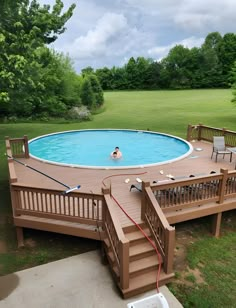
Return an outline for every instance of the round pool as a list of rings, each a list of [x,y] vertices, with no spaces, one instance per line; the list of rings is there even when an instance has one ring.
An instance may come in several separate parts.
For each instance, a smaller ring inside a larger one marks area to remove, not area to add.
[[[169,163],[183,158],[189,155],[192,151],[192,147],[190,143],[180,138],[165,134],[147,131],[108,129],[98,129],[94,130],[83,130],[62,132],[42,136],[33,139],[29,141],[29,149],[31,157],[47,162],[52,163],[71,166],[73,167],[118,169],[144,167]],[[110,154],[117,145],[122,153],[122,157],[118,159],[112,159]]]

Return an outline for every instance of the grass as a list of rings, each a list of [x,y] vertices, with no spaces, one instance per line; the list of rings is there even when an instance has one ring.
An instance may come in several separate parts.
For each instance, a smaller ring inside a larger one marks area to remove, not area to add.
[[[0,275],[2,275],[26,268],[90,250],[98,248],[98,243],[90,240],[33,230],[25,230],[26,245],[24,249],[17,249],[16,243],[15,232],[12,221],[7,164],[6,164],[4,136],[21,137],[26,134],[30,138],[45,134],[60,131],[93,128],[125,128],[157,131],[171,134],[185,138],[187,125],[202,123],[206,125],[217,127],[225,127],[231,130],[236,130],[236,123],[235,119],[236,107],[231,103],[232,95],[231,90],[188,90],[184,91],[129,91],[105,92],[105,104],[102,111],[96,114],[91,122],[73,123],[65,121],[54,121],[50,123],[24,123],[0,124],[0,198],[1,202],[0,211],[0,243],[6,243],[5,251],[0,254]],[[185,280],[189,283],[170,286],[185,307],[235,307],[236,299],[232,289],[235,279],[235,253],[235,225],[232,221],[226,223],[226,234],[219,240],[208,238],[197,237],[194,244],[189,248],[188,257],[189,266],[193,268],[199,268],[204,278],[205,284],[199,284],[192,273],[185,273]],[[223,297],[225,293],[229,294],[227,301],[223,304]],[[178,273],[177,278],[182,274]]]
[[[3,253],[0,253],[0,275],[3,275],[35,266],[74,255],[97,249],[100,247],[98,242],[92,240],[70,236],[35,230],[25,229],[24,233],[25,239],[25,248],[18,249],[14,243],[14,236],[13,232],[7,234],[13,239],[8,243],[7,252]]]
[[[195,232],[194,236],[191,237],[191,241],[187,245],[187,256],[186,269],[176,276],[176,281],[171,283],[169,287],[183,305],[187,308],[194,307],[209,308],[213,307],[217,308],[226,307],[236,307],[236,296],[235,291],[236,269],[235,265],[236,249],[236,215],[235,211],[223,213],[222,235],[219,239],[210,237],[206,231],[203,235],[204,225],[199,233]],[[206,220],[205,217],[202,221]]]
[[[192,285],[184,284],[172,285],[171,289],[176,295],[183,304],[184,302],[184,307],[230,307],[235,307],[235,291],[236,269],[235,265],[236,247],[235,245],[236,241],[236,232],[230,233],[219,239],[211,238],[205,238],[196,242],[189,247],[187,257],[188,255],[188,263],[192,269],[199,269],[204,282],[200,283],[196,283],[196,277],[191,273],[184,278],[193,284]]]

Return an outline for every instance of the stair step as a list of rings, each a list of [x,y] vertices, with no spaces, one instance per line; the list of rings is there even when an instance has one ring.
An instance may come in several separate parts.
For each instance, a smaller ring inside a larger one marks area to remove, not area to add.
[[[137,260],[131,261],[129,265],[129,271],[130,277],[133,277],[138,275],[141,273],[147,272],[152,270],[155,269],[157,270],[159,262],[158,261],[158,257],[155,253],[155,255],[148,256],[144,258]]]
[[[132,277],[142,274],[146,272],[152,271],[153,269],[157,270],[158,268],[158,264],[159,264],[157,255],[156,254],[154,255],[143,258],[139,260],[135,260],[130,262],[129,267],[129,276]],[[115,273],[117,280],[120,276],[117,266],[113,265],[112,268],[112,269]]]
[[[127,233],[137,231],[138,229],[136,225],[129,225],[131,226],[124,227],[123,230],[123,231],[126,235]],[[146,227],[145,223],[141,223],[138,225],[142,228],[146,228]]]
[[[132,246],[130,246],[129,253],[130,261],[138,260],[139,259],[152,255],[156,253],[154,249],[149,242],[145,242]]]
[[[146,291],[155,289],[156,287],[157,270],[153,270],[149,272],[130,278],[129,284],[129,288],[125,289],[126,290],[121,290],[124,298],[127,298],[146,292]],[[174,274],[172,273],[168,275],[162,272],[161,273],[159,279],[159,284],[158,282],[159,287],[169,282],[174,276]]]
[[[134,231],[126,233],[125,232],[125,237],[130,241],[130,245],[134,245],[135,244],[138,242],[139,243],[147,241],[146,237],[144,236],[140,230],[136,230],[138,231]],[[148,229],[144,229],[145,234],[150,237],[151,235],[149,230]]]

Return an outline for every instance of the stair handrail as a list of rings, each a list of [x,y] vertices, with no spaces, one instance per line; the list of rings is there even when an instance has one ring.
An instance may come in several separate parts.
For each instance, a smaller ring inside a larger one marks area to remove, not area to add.
[[[164,265],[164,271],[168,274],[173,272],[174,249],[175,247],[175,227],[170,226],[168,222],[157,201],[154,196],[150,186],[150,182],[142,182],[142,194],[141,213],[141,217],[147,224],[149,228],[159,251],[162,257]]]
[[[123,230],[117,217],[115,209],[114,204],[111,197],[109,188],[101,188],[104,195],[104,201],[105,199],[103,210],[103,223],[106,235],[109,241],[115,260],[115,264],[118,269],[120,277],[120,285],[123,290],[129,287],[129,240],[125,236]]]

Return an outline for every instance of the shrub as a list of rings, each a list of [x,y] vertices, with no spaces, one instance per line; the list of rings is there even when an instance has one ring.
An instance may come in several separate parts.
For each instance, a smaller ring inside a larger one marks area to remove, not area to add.
[[[87,120],[91,120],[91,113],[86,106],[83,106],[79,107],[72,107],[68,112],[66,117],[69,119],[76,120],[81,120],[79,121]]]

